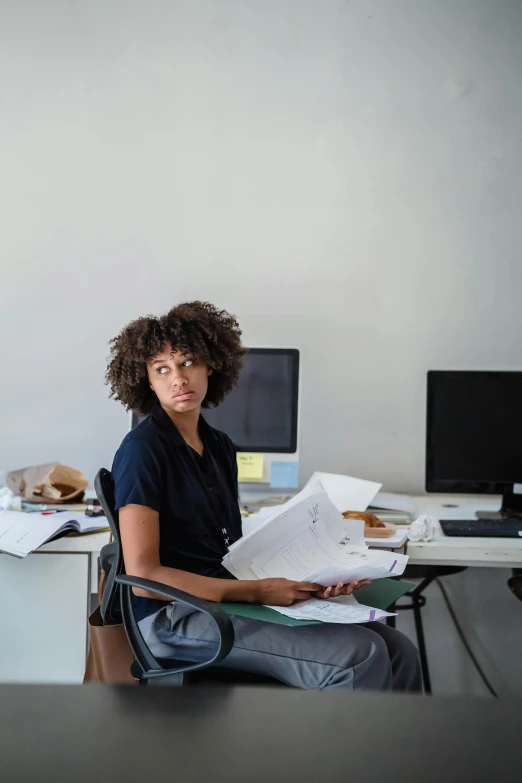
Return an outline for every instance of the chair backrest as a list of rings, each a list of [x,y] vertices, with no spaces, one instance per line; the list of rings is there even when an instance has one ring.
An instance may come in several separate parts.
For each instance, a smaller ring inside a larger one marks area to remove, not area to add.
[[[101,556],[102,564],[107,573],[107,579],[103,591],[100,610],[104,624],[109,625],[122,623],[120,587],[115,580],[117,576],[124,573],[123,554],[119,529],[118,514],[115,509],[114,490],[114,484],[111,472],[105,468],[101,468],[95,478],[95,491],[109,524],[111,530],[113,541],[102,549]]]

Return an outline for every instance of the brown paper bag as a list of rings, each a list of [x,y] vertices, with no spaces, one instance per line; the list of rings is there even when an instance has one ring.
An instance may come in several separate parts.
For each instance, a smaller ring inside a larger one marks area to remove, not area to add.
[[[31,467],[9,472],[6,477],[7,485],[15,495],[20,495],[25,501],[37,503],[62,503],[74,501],[80,502],[89,483],[81,472],[73,468],[56,463],[47,464]]]

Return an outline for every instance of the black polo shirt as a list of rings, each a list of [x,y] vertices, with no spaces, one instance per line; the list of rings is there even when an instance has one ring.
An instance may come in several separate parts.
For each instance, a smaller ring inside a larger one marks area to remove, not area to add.
[[[222,566],[221,561],[227,550],[224,535],[228,535],[230,545],[242,536],[241,519],[238,502],[237,467],[235,446],[227,435],[213,428],[200,416],[198,430],[204,445],[203,457],[187,445],[172,421],[160,406],[156,405],[150,415],[125,437],[115,456],[112,471],[115,488],[115,509],[131,504],[143,505],[158,511],[160,531],[160,561],[162,565],[202,575],[223,578],[235,578]],[[159,601],[143,598],[135,599],[136,615],[139,620],[153,613],[164,604]]]

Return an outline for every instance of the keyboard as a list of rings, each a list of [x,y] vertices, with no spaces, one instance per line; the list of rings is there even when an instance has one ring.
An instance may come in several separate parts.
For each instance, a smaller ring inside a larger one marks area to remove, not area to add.
[[[445,535],[449,536],[468,537],[493,537],[522,538],[522,517],[518,518],[507,518],[499,520],[493,519],[453,520],[440,520],[440,524]]]

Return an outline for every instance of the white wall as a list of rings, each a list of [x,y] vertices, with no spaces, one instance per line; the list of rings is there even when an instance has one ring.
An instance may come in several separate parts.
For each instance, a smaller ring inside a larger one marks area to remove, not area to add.
[[[109,340],[134,316],[163,312],[179,300],[206,298],[238,314],[247,344],[298,346],[303,358],[301,481],[315,469],[344,471],[385,482],[389,488],[420,489],[423,483],[425,374],[429,368],[521,368],[522,4],[516,0],[185,0],[1,0],[0,5],[0,259],[1,394],[0,469],[56,459],[84,470],[91,480],[100,465],[109,464],[128,423],[122,409],[108,398],[103,378]]]

